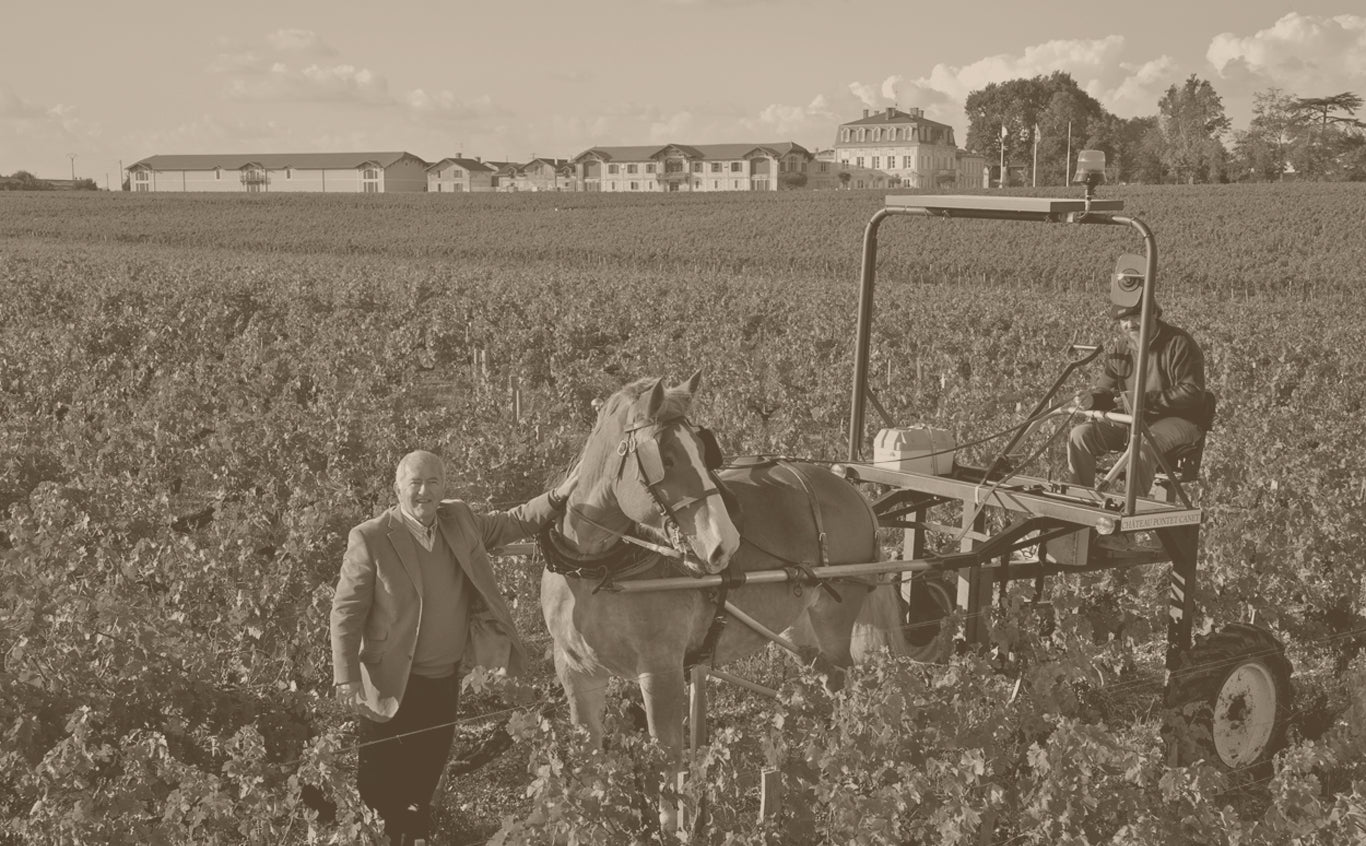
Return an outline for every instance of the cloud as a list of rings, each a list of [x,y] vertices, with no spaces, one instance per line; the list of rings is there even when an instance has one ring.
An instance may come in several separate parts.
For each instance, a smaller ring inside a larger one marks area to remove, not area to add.
[[[1027,47],[1019,54],[997,54],[960,66],[936,64],[927,75],[913,79],[889,77],[882,86],[883,97],[944,114],[957,110],[959,115],[954,122],[962,122],[961,110],[969,94],[990,84],[1049,74],[1058,71],[1069,73],[1080,87],[1096,98],[1108,109],[1122,116],[1154,112],[1162,91],[1179,78],[1180,69],[1174,60],[1166,56],[1139,62],[1128,61],[1125,57],[1127,43],[1123,36],[1112,35],[1098,39],[1055,40]]]
[[[386,80],[368,69],[346,64],[328,66],[314,65],[296,68],[281,62],[275,62],[263,73],[237,76],[229,80],[227,91],[229,99],[260,102],[349,102],[385,105],[393,103]]]
[[[223,49],[210,64],[209,70],[225,77],[224,95],[229,100],[259,103],[305,103],[350,104],[355,106],[396,110],[415,120],[480,120],[507,114],[487,96],[461,97],[447,90],[435,91],[417,88],[399,92],[391,91],[388,79],[373,69],[344,61],[319,61],[337,56],[337,51],[310,29],[281,29],[268,34],[257,45],[223,44]]]
[[[1274,85],[1302,96],[1321,96],[1359,87],[1366,74],[1366,17],[1351,15],[1331,17],[1307,15],[1292,12],[1283,16],[1270,27],[1246,36],[1225,32],[1215,36],[1207,49],[1206,58],[1218,75],[1238,92]]]
[[[334,47],[324,42],[314,31],[301,29],[281,29],[267,35],[266,40],[275,51],[282,54],[296,54],[314,57],[329,57],[338,54]]]
[[[481,119],[508,115],[507,110],[495,104],[488,94],[464,100],[448,90],[430,94],[421,89],[415,89],[402,96],[403,102],[412,113],[420,115],[430,115],[463,120]]]

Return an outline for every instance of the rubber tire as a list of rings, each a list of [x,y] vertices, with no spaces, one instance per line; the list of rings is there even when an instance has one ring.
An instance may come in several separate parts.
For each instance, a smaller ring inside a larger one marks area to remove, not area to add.
[[[1291,680],[1292,669],[1281,642],[1265,628],[1237,622],[1199,640],[1196,645],[1181,654],[1167,685],[1165,704],[1173,721],[1176,764],[1187,764],[1202,758],[1227,770],[1247,770],[1267,764],[1284,745],[1294,692]],[[1233,712],[1242,712],[1248,685],[1262,700],[1252,705],[1263,718],[1258,725],[1240,721]],[[1226,698],[1221,706],[1219,699],[1222,692]]]
[[[919,580],[914,589],[915,605],[907,608],[904,629],[906,644],[906,655],[914,660],[929,663],[940,663],[945,661],[953,654],[953,641],[948,638],[942,625],[933,626],[933,621],[946,619],[957,608],[953,588],[943,579],[933,575]]]

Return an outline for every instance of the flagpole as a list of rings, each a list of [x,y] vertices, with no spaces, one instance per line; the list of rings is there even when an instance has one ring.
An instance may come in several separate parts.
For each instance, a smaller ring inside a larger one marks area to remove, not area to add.
[[[1071,163],[1071,156],[1070,152],[1071,146],[1071,136],[1072,122],[1070,119],[1068,123],[1067,144],[1067,149],[1065,169],[1065,185],[1070,185],[1071,181],[1071,173],[1070,169]]]
[[[1032,176],[1032,187],[1037,187],[1037,170],[1038,148],[1039,132],[1037,122],[1034,126],[1033,137],[1033,153]]]
[[[1006,180],[1004,166],[1004,144],[1007,132],[1004,122],[1001,127],[1000,156],[998,187],[1002,189],[1006,188]]]

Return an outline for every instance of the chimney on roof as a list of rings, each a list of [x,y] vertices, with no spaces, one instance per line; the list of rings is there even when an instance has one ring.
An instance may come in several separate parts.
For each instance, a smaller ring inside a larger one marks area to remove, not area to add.
[[[923,109],[916,107],[910,109],[910,113],[911,117],[916,118],[923,118]]]
[[[865,119],[869,117],[869,109],[865,108],[863,111],[863,116]]]
[[[895,111],[896,111],[894,107],[886,107],[886,117],[890,120],[894,115]]]
[[[474,158],[474,160],[479,163],[482,163],[482,159],[479,155]]]

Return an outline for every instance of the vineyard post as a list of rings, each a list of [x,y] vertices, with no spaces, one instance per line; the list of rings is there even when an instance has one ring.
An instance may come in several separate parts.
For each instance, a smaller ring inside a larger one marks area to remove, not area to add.
[[[689,697],[689,746],[694,766],[703,760],[703,750],[707,742],[707,694],[706,690],[708,671],[707,664],[697,664],[690,668],[689,675],[690,686]],[[706,809],[703,795],[699,791],[695,816],[690,825],[691,832],[695,835],[705,824]],[[680,807],[679,819],[682,826],[685,818]]]

